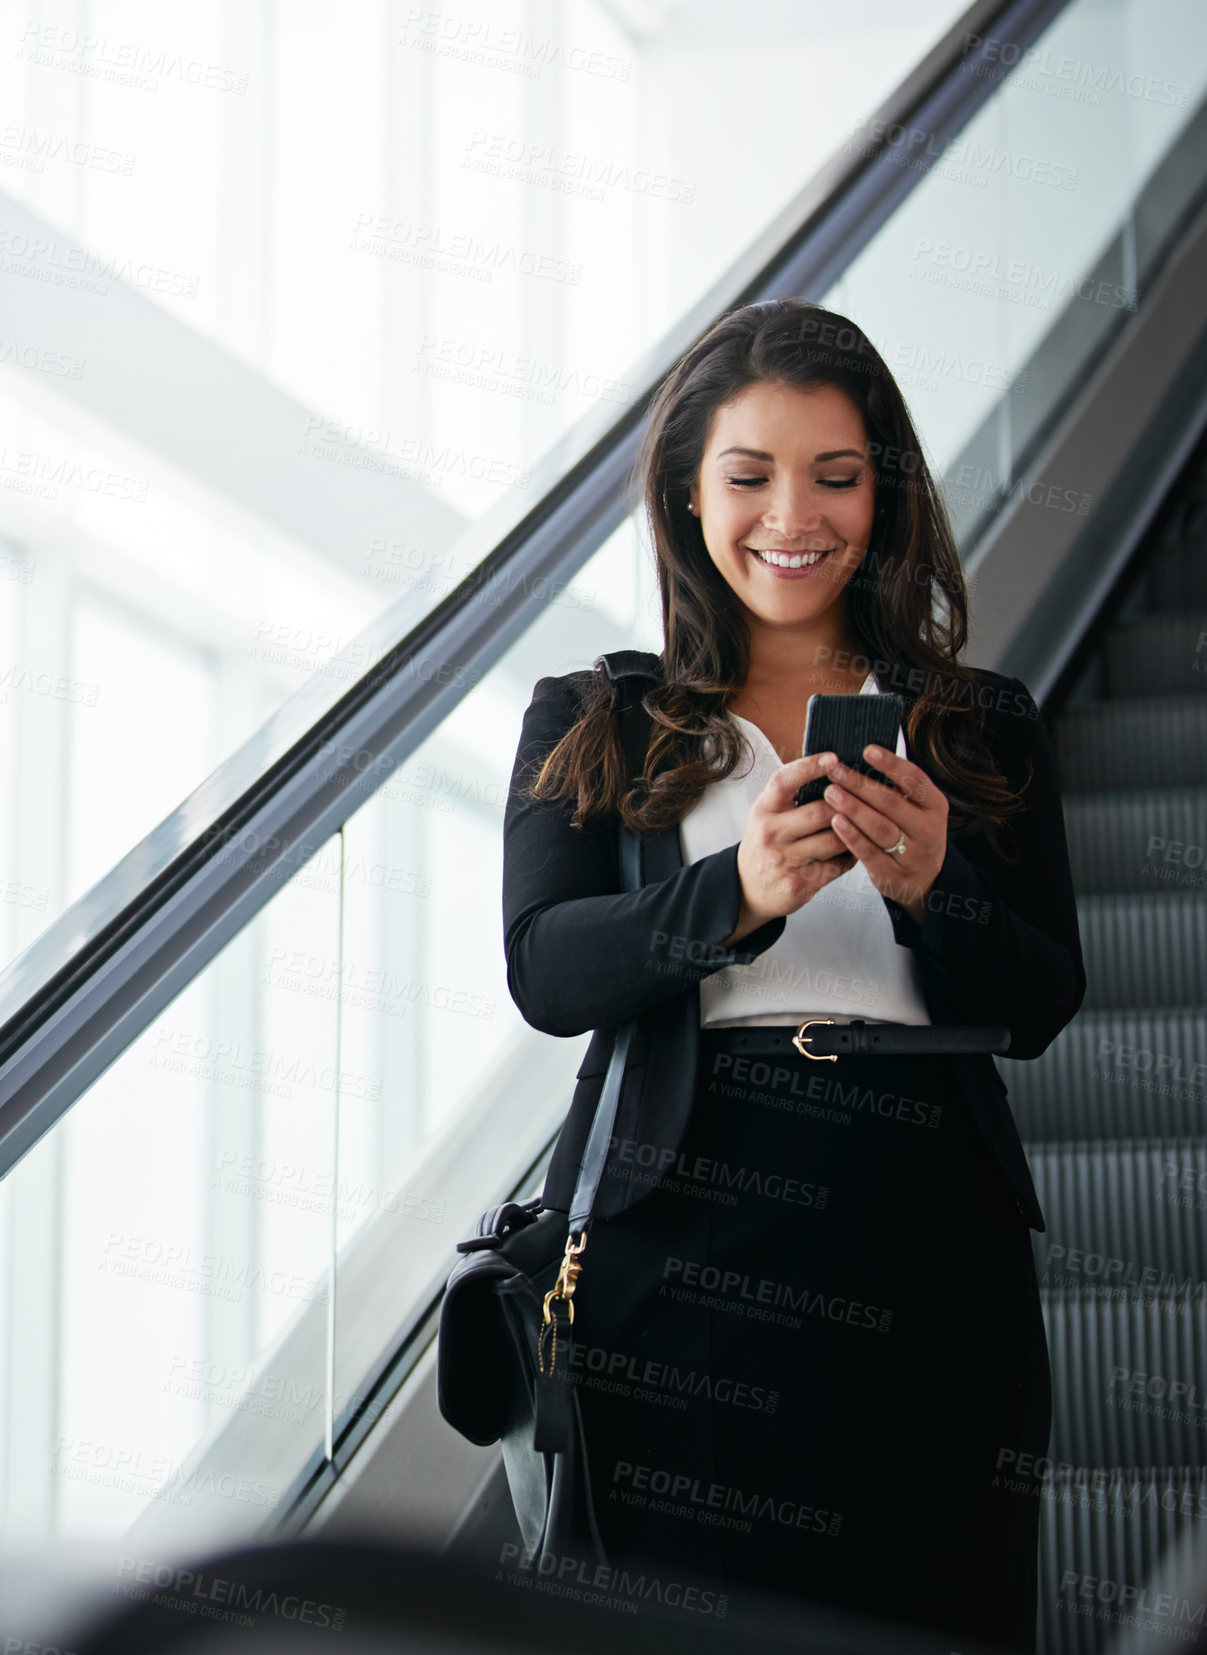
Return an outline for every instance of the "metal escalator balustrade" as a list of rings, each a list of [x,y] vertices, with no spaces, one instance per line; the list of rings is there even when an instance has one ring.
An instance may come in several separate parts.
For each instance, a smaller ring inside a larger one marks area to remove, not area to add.
[[[1074,1606],[1085,1581],[1141,1588],[1166,1547],[1207,1522],[1207,869],[1207,452],[1202,453],[1171,502],[1131,588],[1056,722],[1055,734],[1088,984],[1080,1013],[1042,1056],[1028,1065],[1001,1062],[1049,1228],[1034,1241],[1053,1371],[1053,1432],[1045,1475],[1041,1599],[1045,1650],[1100,1649],[1103,1625],[1077,1617]]]

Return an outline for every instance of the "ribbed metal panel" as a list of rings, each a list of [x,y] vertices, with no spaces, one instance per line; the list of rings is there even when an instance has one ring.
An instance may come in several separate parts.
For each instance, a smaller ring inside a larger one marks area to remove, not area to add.
[[[1207,894],[1192,892],[1085,897],[1078,901],[1079,926],[1087,974],[1085,1010],[1142,1008],[1147,1006],[1192,1007],[1207,1001]]]
[[[1118,619],[1104,640],[1105,692],[1112,697],[1141,697],[1171,693],[1207,693],[1207,608]]]
[[[1062,787],[1066,791],[1188,786],[1202,783],[1207,759],[1207,695],[1180,695],[1086,704],[1068,707],[1057,726],[1056,743]]]
[[[1207,1009],[1191,1011],[1158,1010],[1081,1012],[1039,1058],[1030,1061],[994,1060],[1008,1088],[1015,1119],[1025,1142],[1097,1139],[1190,1137],[1202,1135],[1207,1121]]]
[[[1181,787],[1151,791],[1074,793],[1064,796],[1064,815],[1075,888],[1083,894],[1169,891],[1173,893],[1207,891],[1207,787]]]
[[[1105,1467],[1132,1464],[1207,1464],[1207,1306],[1200,1300],[1184,1302],[1141,1295],[1113,1295],[1092,1290],[1044,1289],[1044,1316],[1053,1374],[1053,1417],[1049,1456],[1054,1462]]]
[[[1207,1140],[1196,1138],[1162,1141],[1125,1140],[1033,1147],[1029,1160],[1048,1228],[1035,1239],[1041,1284],[1116,1290],[1130,1297],[1177,1290],[1207,1303]]]
[[[1088,1472],[1060,1474],[1044,1490],[1041,1516],[1038,1655],[1092,1655],[1113,1643],[1125,1588],[1135,1590],[1145,1620],[1190,1631],[1187,1618],[1197,1606],[1172,1603],[1159,1615],[1153,1612],[1153,1597],[1138,1598],[1161,1555],[1184,1535],[1193,1519],[1181,1514],[1183,1502],[1193,1506],[1203,1499],[1207,1483],[1200,1467],[1122,1470],[1090,1482]],[[1153,1647],[1186,1648],[1188,1640],[1174,1632]]]
[[[1106,699],[1068,705],[1054,731],[1088,987],[1082,1009],[1040,1057],[1028,1062],[994,1059],[1007,1085],[1048,1228],[1032,1237],[1052,1368],[1053,1426],[1041,1514],[1039,1648],[1043,1655],[1092,1655],[1125,1644],[1132,1655],[1187,1643],[1207,1628],[1179,1615],[1172,1596],[1156,1604],[1155,1571],[1179,1539],[1198,1530],[1207,1545],[1207,635],[1207,465],[1166,514],[1166,540],[1150,550],[1141,593],[1151,613],[1119,618],[1082,682],[1098,684]]]

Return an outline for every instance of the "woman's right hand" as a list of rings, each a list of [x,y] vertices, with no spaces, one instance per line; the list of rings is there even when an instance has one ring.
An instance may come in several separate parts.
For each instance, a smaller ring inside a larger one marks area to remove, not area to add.
[[[824,775],[836,763],[836,754],[828,752],[804,756],[779,767],[750,807],[736,862],[744,894],[737,928],[724,942],[730,945],[775,917],[785,916],[799,909],[828,884],[856,865],[856,859],[830,826],[836,808],[822,798],[802,807],[795,804],[796,793],[804,783]]]

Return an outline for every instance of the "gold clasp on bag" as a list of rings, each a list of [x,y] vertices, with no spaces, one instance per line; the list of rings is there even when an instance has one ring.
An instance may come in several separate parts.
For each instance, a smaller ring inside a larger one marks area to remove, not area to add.
[[[572,1233],[568,1235],[564,1253],[554,1287],[545,1294],[543,1305],[543,1323],[538,1341],[538,1359],[540,1370],[544,1374],[543,1349],[546,1329],[552,1324],[553,1332],[549,1373],[552,1374],[556,1357],[557,1323],[550,1310],[550,1302],[556,1298],[564,1301],[568,1310],[570,1324],[574,1319],[573,1295],[576,1282],[582,1268],[580,1260],[586,1244],[586,1233],[584,1229],[577,1243]]]
[[[550,1302],[553,1298],[565,1299],[572,1323],[574,1307],[572,1300],[575,1285],[582,1268],[580,1259],[586,1244],[586,1230],[576,1243],[572,1233],[567,1238],[565,1250],[554,1287],[545,1295],[543,1320],[546,1325],[551,1321]]]

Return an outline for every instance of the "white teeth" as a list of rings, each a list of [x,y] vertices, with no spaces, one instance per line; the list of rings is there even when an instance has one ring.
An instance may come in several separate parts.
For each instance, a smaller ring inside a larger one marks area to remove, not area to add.
[[[772,551],[753,550],[755,556],[764,561],[780,567],[795,568],[815,563],[828,554],[826,551],[806,554],[785,554]]]

